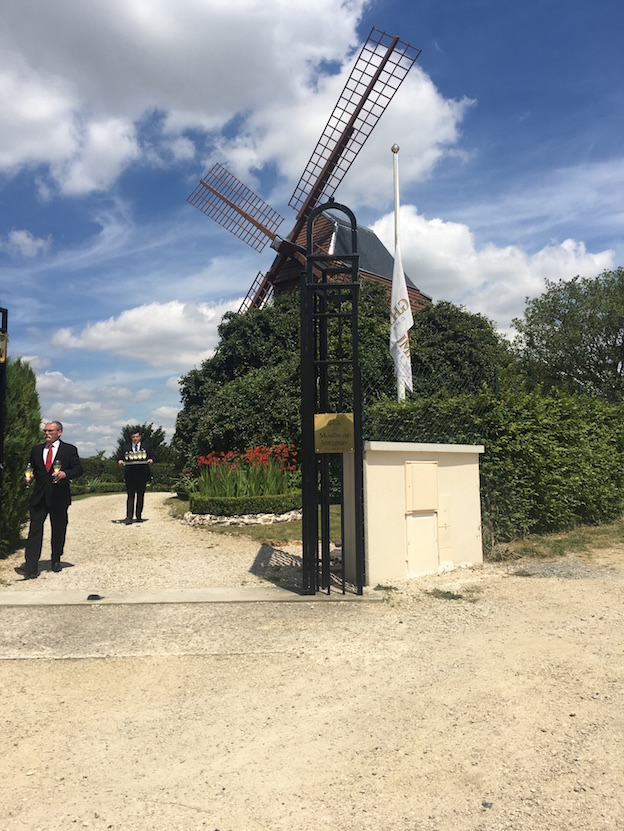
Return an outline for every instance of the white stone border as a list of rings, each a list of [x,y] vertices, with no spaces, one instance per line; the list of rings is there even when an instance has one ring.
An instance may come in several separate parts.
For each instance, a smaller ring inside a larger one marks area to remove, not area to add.
[[[189,511],[185,513],[183,519],[185,523],[193,527],[202,526],[261,525],[267,525],[282,522],[300,520],[302,517],[302,510],[298,509],[282,514],[253,514],[234,516],[219,516],[207,514],[195,514]]]

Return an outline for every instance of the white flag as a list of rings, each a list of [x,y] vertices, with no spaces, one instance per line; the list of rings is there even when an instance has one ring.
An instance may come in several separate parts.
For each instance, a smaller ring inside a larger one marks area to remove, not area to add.
[[[395,251],[391,297],[390,330],[390,352],[394,360],[397,383],[399,390],[406,388],[412,391],[413,387],[412,378],[411,362],[408,333],[413,324],[413,318],[402,263],[399,245],[397,243]]]

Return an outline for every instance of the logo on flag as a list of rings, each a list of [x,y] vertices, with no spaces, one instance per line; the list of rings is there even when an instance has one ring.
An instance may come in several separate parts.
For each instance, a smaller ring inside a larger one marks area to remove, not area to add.
[[[390,351],[394,361],[397,381],[400,390],[402,386],[412,391],[413,387],[411,361],[408,332],[413,325],[413,318],[402,263],[399,246],[397,244],[395,251],[391,298],[390,327],[390,339],[389,343]]]

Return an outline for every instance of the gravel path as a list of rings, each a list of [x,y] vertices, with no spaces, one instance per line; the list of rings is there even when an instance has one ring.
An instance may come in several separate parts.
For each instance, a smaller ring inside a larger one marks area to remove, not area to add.
[[[301,545],[291,544],[287,551],[259,545],[246,537],[211,533],[208,528],[191,528],[181,520],[174,520],[166,503],[171,494],[147,493],[143,523],[127,526],[121,521],[125,515],[125,494],[111,494],[75,501],[69,509],[69,524],[61,574],[50,571],[49,522],[46,526],[39,580],[22,581],[12,570],[23,558],[16,557],[0,562],[0,579],[10,591],[46,591],[61,589],[120,593],[146,589],[224,587],[262,585],[279,570],[283,584],[298,584]]]
[[[3,831],[54,831],[83,827],[129,831],[320,831],[504,831],[619,831],[624,825],[624,546],[583,556],[465,569],[405,582],[385,591],[385,601],[193,604],[0,608],[0,695],[3,726],[0,736],[0,801]],[[62,582],[86,589],[97,579],[114,591],[129,585],[163,587],[238,585],[262,580],[260,546],[237,537],[221,537],[169,518],[161,496],[149,493],[144,524],[127,528],[111,521],[123,514],[123,497],[89,499],[72,505],[66,569],[23,584],[13,579],[12,562],[0,563],[5,593]]]

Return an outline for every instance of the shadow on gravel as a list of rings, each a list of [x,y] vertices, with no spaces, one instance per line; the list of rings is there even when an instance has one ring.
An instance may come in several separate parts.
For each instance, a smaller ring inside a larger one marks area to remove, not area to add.
[[[264,580],[289,591],[300,593],[302,589],[302,582],[303,562],[302,557],[264,543],[260,548],[250,569],[251,573]],[[338,559],[334,560],[331,569],[330,592],[342,592],[343,586]],[[344,592],[348,594],[356,594],[356,586],[346,581],[344,587]],[[327,593],[327,589],[321,589],[322,592]]]
[[[258,577],[282,588],[299,593],[301,590],[302,558],[298,556],[264,543],[260,548],[250,569],[251,573]]]

